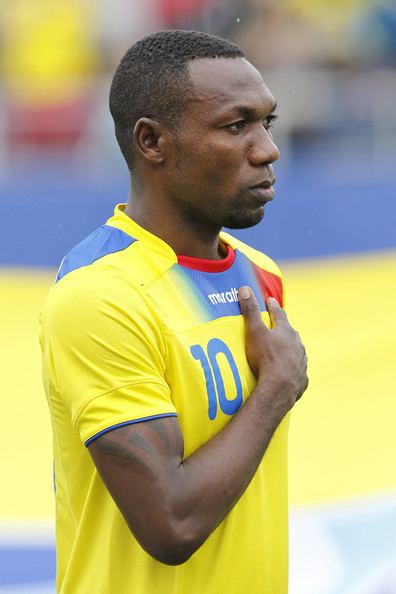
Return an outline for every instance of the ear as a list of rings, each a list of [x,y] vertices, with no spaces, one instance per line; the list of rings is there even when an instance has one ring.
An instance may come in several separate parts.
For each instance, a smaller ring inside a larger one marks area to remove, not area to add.
[[[139,153],[147,160],[154,164],[161,164],[164,160],[165,129],[163,125],[156,121],[149,118],[143,117],[136,122],[133,133],[133,140]]]

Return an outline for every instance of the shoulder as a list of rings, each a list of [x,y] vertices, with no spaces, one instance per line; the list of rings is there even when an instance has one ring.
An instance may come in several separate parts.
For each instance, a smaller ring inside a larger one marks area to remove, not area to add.
[[[58,272],[56,280],[62,282],[65,276],[67,280],[78,277],[80,283],[86,275],[91,279],[93,275],[104,276],[111,269],[120,272],[119,278],[127,281],[138,286],[146,287],[166,272],[169,267],[177,260],[176,256],[172,251],[160,250],[156,245],[152,246],[146,237],[134,237],[114,225],[105,224],[97,229],[73,248],[63,259]]]
[[[277,276],[282,280],[282,273],[278,265],[268,256],[262,252],[250,246],[228,233],[222,232],[220,237],[233,248],[244,254],[248,259],[261,269]]]
[[[78,268],[63,276],[58,275],[48,297],[51,302],[64,305],[69,303],[77,307],[88,307],[101,302],[110,302],[123,301],[129,291],[139,295],[137,284],[133,278],[128,278],[117,267],[100,264],[93,266],[85,266]]]
[[[66,338],[88,334],[96,335],[99,331],[114,333],[140,328],[147,333],[149,328],[156,328],[160,325],[157,314],[147,298],[144,292],[133,278],[129,278],[118,269],[111,266],[88,266],[76,270],[57,281],[50,291],[44,303],[41,314],[41,325],[43,333],[53,336],[57,334]]]

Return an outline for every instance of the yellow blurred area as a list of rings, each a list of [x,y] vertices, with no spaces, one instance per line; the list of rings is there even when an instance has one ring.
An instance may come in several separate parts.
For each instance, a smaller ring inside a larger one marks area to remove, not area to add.
[[[0,433],[0,464],[2,471],[2,488],[0,492],[0,519],[48,519],[53,513],[52,458],[52,446],[49,414],[41,384],[41,357],[38,336],[38,314],[45,296],[54,277],[54,273],[23,271],[8,272],[4,269],[0,274],[0,300],[1,324],[0,357],[2,364],[2,391],[1,407],[2,429]]]
[[[326,27],[337,28],[344,24],[346,20],[351,19],[354,13],[362,10],[366,10],[369,6],[374,4],[376,0],[287,0],[288,4],[297,11],[303,13],[308,17],[321,23]]]
[[[309,355],[310,389],[295,407],[292,418],[290,440],[290,498],[292,504],[323,502],[384,492],[396,488],[396,433],[394,429],[396,373],[395,356],[396,316],[394,312],[394,297],[396,289],[396,252],[348,259],[320,260],[283,266],[286,281],[289,317],[301,334]],[[0,273],[1,336],[0,353],[2,364],[2,430],[0,434],[0,450],[3,486],[0,492],[0,519],[50,519],[53,513],[52,464],[50,421],[41,384],[40,355],[38,340],[38,313],[54,275],[53,271],[8,271],[4,268]]]
[[[6,79],[9,94],[16,99],[26,103],[39,102],[41,105],[55,100],[66,100],[81,92],[81,86],[84,82],[84,77],[94,73],[99,65],[97,52],[89,25],[92,20],[89,13],[89,4],[80,0],[14,0],[2,6],[2,48],[0,62],[3,75]]]
[[[363,257],[312,262],[286,267],[287,297],[289,317],[301,334],[308,353],[310,384],[309,390],[295,407],[291,425],[290,456],[290,494],[292,503],[309,503],[378,493],[396,488],[396,433],[394,427],[396,415],[396,376],[395,353],[396,323],[395,301],[396,287],[396,252],[392,252]]]

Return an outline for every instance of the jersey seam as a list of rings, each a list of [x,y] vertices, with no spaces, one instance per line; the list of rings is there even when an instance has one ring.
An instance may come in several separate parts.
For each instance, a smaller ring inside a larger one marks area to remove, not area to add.
[[[104,428],[97,431],[83,442],[86,447],[102,435],[106,433],[110,432],[115,429],[119,428],[133,424],[137,424],[146,422],[151,420],[155,420],[161,418],[177,417],[177,413],[172,411],[172,412],[157,413],[152,415],[148,415],[144,417],[138,417],[133,419],[129,418],[127,420],[118,422],[113,425],[106,425]]]
[[[173,266],[179,264],[176,262],[171,262],[171,265],[169,266],[158,275],[150,281],[143,284],[139,284],[139,280],[134,278],[128,278],[128,282],[141,294],[143,300],[147,300],[146,292],[157,282],[164,276],[168,273],[168,272]],[[107,267],[115,270],[119,272],[123,272],[121,268],[114,264],[107,264]]]
[[[161,386],[165,385],[162,382],[154,380],[139,380],[114,388],[108,390],[91,398],[88,402],[84,403],[76,414],[73,420],[73,423],[79,422],[78,421],[85,408],[95,400],[103,396],[105,396],[113,392],[124,389],[134,386],[139,385],[143,385],[152,384]]]
[[[58,279],[58,276],[62,268],[64,262],[68,257],[70,252],[63,258],[59,267],[55,280],[56,283],[62,281],[62,279],[72,273],[82,269],[88,268],[97,262],[103,259],[116,253],[122,252],[131,247],[135,243],[139,241],[135,238],[121,229],[117,229],[130,237],[131,241],[129,244],[114,251],[106,253],[97,257],[93,260],[89,262],[71,270]],[[97,228],[96,232],[105,227],[113,227],[106,223]]]
[[[153,233],[141,226],[132,218],[125,214],[123,210],[113,212],[113,216],[108,219],[105,224],[118,229],[142,243],[142,245],[148,246],[151,250],[160,255],[164,256],[166,248],[170,251],[169,256],[172,255],[175,257],[177,263],[177,255],[168,243]],[[129,225],[130,221],[132,221],[132,226],[135,227],[136,234],[132,236],[129,230],[125,230]],[[152,241],[151,237],[155,238],[154,242]],[[123,220],[125,216],[128,220]],[[161,245],[156,244],[160,241]],[[117,220],[119,216],[121,220]],[[153,243],[154,245],[147,245]],[[113,222],[112,219],[116,219]]]

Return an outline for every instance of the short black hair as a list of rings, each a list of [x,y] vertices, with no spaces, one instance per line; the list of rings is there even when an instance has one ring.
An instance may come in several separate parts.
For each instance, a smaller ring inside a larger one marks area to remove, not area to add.
[[[167,30],[151,34],[138,41],[126,52],[114,74],[110,92],[109,104],[115,127],[115,131],[118,143],[130,170],[133,166],[131,134],[138,119],[142,117],[149,117],[176,129],[186,100],[191,94],[191,85],[188,73],[188,62],[200,58],[236,58],[245,57],[242,49],[232,42],[203,32],[179,30]]]

